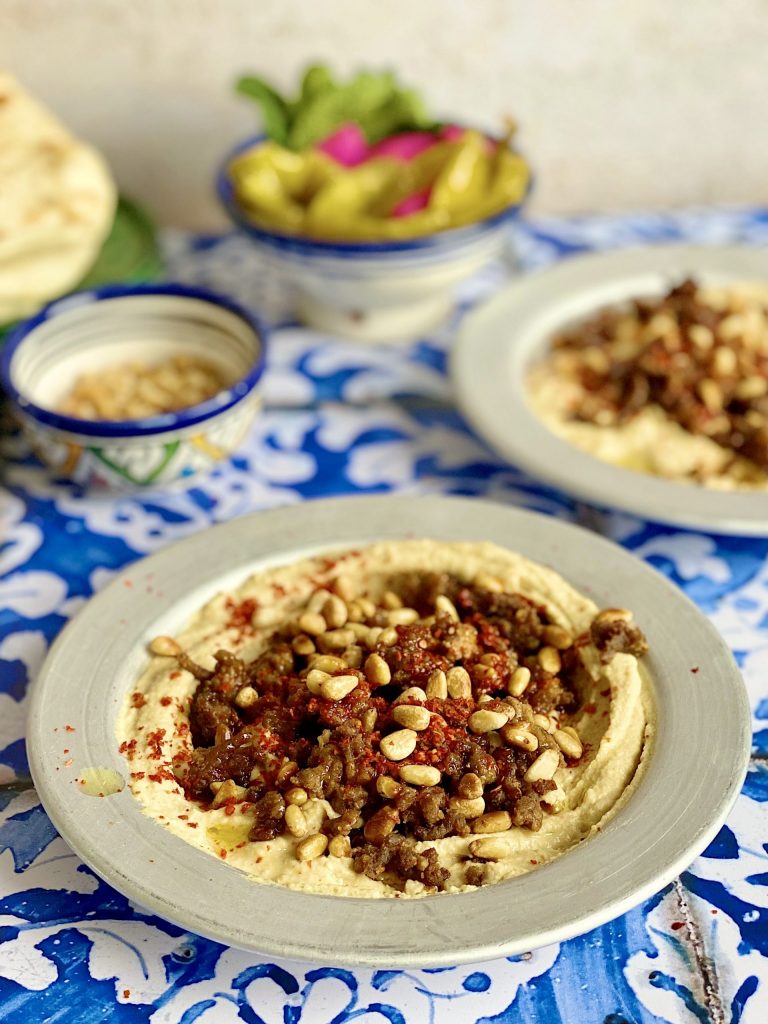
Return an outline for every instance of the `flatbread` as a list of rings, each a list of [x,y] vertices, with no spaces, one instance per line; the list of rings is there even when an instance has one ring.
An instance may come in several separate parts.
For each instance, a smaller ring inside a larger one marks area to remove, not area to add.
[[[94,148],[76,139],[44,106],[31,97],[11,75],[0,70],[0,324],[34,313],[40,305],[74,287],[92,265],[111,226],[117,201],[116,188],[105,160]]]

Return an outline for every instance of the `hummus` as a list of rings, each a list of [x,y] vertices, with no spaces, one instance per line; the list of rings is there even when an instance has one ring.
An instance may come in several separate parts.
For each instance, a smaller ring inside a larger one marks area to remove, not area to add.
[[[276,627],[299,616],[316,589],[330,586],[341,574],[354,584],[358,595],[380,600],[396,573],[444,572],[469,583],[490,572],[506,592],[521,594],[547,611],[550,622],[576,636],[588,633],[598,608],[552,571],[489,543],[443,543],[415,540],[376,544],[359,551],[315,558],[261,571],[233,592],[217,594],[174,639],[198,665],[214,666],[213,653],[225,648],[249,662],[264,651]],[[154,656],[125,702],[116,727],[120,749],[129,762],[130,788],[146,812],[177,837],[249,874],[257,882],[280,884],[297,890],[358,897],[423,896],[425,886],[406,882],[403,892],[354,870],[350,856],[323,856],[303,862],[296,857],[297,838],[285,834],[264,842],[248,841],[252,807],[246,803],[213,808],[189,799],[174,774],[174,766],[192,751],[189,708],[199,682],[172,657]],[[559,813],[545,813],[539,831],[516,827],[492,834],[505,845],[504,857],[485,863],[483,884],[517,876],[551,860],[593,835],[631,797],[646,765],[655,729],[655,713],[650,684],[635,655],[618,653],[606,664],[593,644],[586,641],[577,648],[584,670],[578,710],[560,721],[576,730],[584,752],[576,763],[559,767],[554,779],[558,787]],[[463,866],[478,835],[452,836],[420,843],[419,849],[436,848],[440,864],[449,871],[445,892],[469,890]],[[302,807],[310,833],[335,813],[326,800],[310,798]]]

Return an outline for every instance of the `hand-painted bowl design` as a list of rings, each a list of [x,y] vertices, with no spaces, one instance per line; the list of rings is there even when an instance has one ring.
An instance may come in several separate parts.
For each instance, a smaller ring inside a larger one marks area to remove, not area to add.
[[[14,403],[22,427],[39,457],[58,475],[86,486],[103,486],[120,489],[168,484],[204,470],[233,451],[245,434],[261,402],[256,388],[264,369],[266,333],[252,315],[231,301],[202,289],[172,284],[156,285],[108,286],[58,299],[12,332],[5,345],[0,366],[0,380]],[[155,362],[180,353],[202,357],[215,364],[232,385],[206,401],[177,411],[136,420],[116,421],[80,419],[54,411],[80,374],[131,361]]]

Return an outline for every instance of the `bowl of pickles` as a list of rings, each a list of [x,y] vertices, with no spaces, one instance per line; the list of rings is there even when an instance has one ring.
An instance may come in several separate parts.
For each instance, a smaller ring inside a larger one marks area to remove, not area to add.
[[[340,84],[325,67],[315,66],[305,71],[298,96],[288,100],[259,78],[242,77],[237,90],[260,105],[265,132],[239,143],[224,159],[217,177],[218,196],[233,221],[295,287],[298,316],[307,324],[325,332],[370,341],[408,339],[437,329],[451,310],[456,285],[499,256],[507,242],[509,222],[518,216],[531,185],[528,163],[513,146],[512,131],[498,138],[475,129],[430,118],[418,93],[400,86],[392,73],[363,71]]]

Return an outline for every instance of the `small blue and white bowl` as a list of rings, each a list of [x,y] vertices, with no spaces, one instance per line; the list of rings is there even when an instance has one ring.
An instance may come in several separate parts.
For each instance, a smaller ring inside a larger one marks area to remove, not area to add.
[[[119,489],[166,485],[205,470],[238,447],[261,403],[257,387],[264,370],[266,333],[250,313],[227,299],[201,289],[172,284],[108,286],[59,299],[14,330],[6,341],[0,364],[0,378],[36,454],[60,476],[86,486],[103,486]],[[230,386],[206,401],[177,411],[136,420],[106,421],[80,419],[55,411],[80,375],[134,361],[155,363],[180,353],[200,357],[215,365]]]
[[[271,264],[296,286],[298,315],[305,323],[320,330],[363,341],[399,340],[420,336],[441,324],[451,310],[455,287],[502,254],[508,239],[508,225],[519,216],[524,200],[469,226],[440,231],[410,240],[375,242],[327,242],[269,231],[256,225],[238,201],[228,168],[234,157],[266,140],[262,134],[242,142],[227,154],[218,172],[216,185],[219,198],[234,223],[258,245]]]

